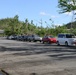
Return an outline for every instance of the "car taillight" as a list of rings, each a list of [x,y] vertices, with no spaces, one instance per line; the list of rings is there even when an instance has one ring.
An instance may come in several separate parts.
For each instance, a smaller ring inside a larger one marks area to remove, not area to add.
[[[76,40],[75,42],[72,42],[72,44],[76,44]]]

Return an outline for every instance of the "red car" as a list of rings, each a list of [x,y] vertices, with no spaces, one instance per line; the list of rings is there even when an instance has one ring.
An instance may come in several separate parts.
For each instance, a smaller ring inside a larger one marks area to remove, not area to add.
[[[45,43],[46,42],[50,44],[52,43],[56,43],[57,41],[58,40],[54,37],[50,35],[49,36],[45,36],[42,38],[42,42]]]

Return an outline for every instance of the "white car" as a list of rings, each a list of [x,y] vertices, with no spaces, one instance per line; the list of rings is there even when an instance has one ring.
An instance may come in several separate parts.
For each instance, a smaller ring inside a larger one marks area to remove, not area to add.
[[[57,44],[58,45],[64,45],[69,46],[67,45],[71,46],[75,46],[76,44],[76,38],[74,34],[64,33],[60,33],[59,35],[58,33]]]

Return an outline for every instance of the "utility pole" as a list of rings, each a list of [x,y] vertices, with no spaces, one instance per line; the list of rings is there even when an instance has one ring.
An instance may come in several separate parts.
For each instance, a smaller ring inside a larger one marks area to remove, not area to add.
[[[40,23],[41,25],[41,29],[42,27],[42,19],[39,21],[41,21]]]

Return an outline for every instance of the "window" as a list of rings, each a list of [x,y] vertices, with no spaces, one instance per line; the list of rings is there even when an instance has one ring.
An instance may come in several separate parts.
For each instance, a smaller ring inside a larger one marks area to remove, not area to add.
[[[64,34],[60,34],[59,33],[58,38],[62,38],[66,36]]]
[[[55,38],[52,36],[48,36],[48,38]]]
[[[72,34],[66,34],[66,38],[74,38],[76,37]]]

